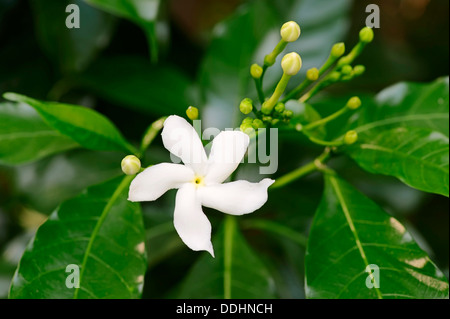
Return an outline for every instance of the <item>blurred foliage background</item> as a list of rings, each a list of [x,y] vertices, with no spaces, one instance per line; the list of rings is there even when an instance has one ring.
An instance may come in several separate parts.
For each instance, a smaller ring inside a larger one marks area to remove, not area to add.
[[[294,19],[302,26],[302,36],[295,48],[302,55],[306,68],[322,64],[334,42],[345,41],[350,48],[356,42],[358,30],[365,24],[367,4],[375,3],[381,7],[381,28],[376,31],[376,39],[357,62],[367,66],[367,73],[357,81],[333,86],[314,100],[323,116],[337,109],[336,102],[356,93],[369,97],[386,87],[399,81],[427,82],[448,74],[449,39],[449,2],[445,0],[284,0],[280,1],[208,0],[170,0],[154,1],[158,10],[151,13],[153,17],[126,12],[115,12],[102,5],[94,7],[82,0],[0,0],[0,93],[10,91],[45,100],[55,100],[94,108],[111,119],[129,139],[137,143],[148,125],[162,115],[176,114],[183,115],[187,105],[199,106],[207,124],[223,128],[238,124],[237,104],[241,98],[255,96],[248,74],[250,64],[261,60],[276,42],[278,29],[283,21]],[[76,149],[17,167],[0,166],[0,297],[6,297],[11,278],[27,242],[37,228],[60,202],[77,194],[85,188],[120,174],[121,154]],[[303,279],[303,248],[285,238],[246,227],[246,219],[265,218],[287,225],[306,235],[313,215],[321,196],[323,179],[317,174],[271,194],[268,204],[260,211],[243,219],[242,226],[248,239],[272,272],[277,284],[277,294],[283,298],[304,298]],[[405,224],[422,247],[448,276],[449,258],[448,198],[416,191],[389,177],[374,176],[364,172],[347,158],[337,158],[330,164],[353,184]],[[143,205],[148,235],[149,269],[144,290],[144,297],[170,297],[199,255],[183,246],[172,225],[173,192],[156,203]],[[279,174],[285,173],[315,157],[320,151],[305,140],[284,136],[279,155]],[[81,28],[76,31],[64,28],[65,8],[70,3],[79,4],[81,12]],[[148,164],[169,160],[167,154],[158,138],[148,153]],[[245,165],[238,174],[252,180],[260,180],[255,166]],[[205,211],[215,226],[222,220],[222,215],[213,211]],[[279,72],[275,70],[267,83],[267,90],[274,84]],[[152,63],[150,55],[158,50],[158,63]]]

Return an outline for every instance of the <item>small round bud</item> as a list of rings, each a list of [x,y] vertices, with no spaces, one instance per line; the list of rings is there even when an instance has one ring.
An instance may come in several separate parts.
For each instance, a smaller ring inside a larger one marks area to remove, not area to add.
[[[262,75],[263,71],[263,68],[257,64],[253,64],[250,69],[251,76],[256,79],[260,79]]]
[[[263,116],[262,121],[263,119],[263,122],[271,123],[273,119],[271,116]]]
[[[279,119],[273,119],[271,123],[272,127],[273,126],[277,125],[280,121]]]
[[[285,104],[281,102],[279,102],[275,107],[275,111],[279,113],[283,113],[285,109]]]
[[[357,76],[358,76],[362,75],[365,71],[366,69],[364,65],[356,65],[353,69],[354,74]]]
[[[286,22],[282,27],[280,32],[282,39],[286,42],[292,42],[296,41],[299,37],[301,33],[301,30],[299,26],[296,22],[292,21],[288,22]]]
[[[267,101],[263,103],[261,108],[261,112],[266,115],[270,115],[271,114],[273,110],[273,106],[270,106],[270,105]]]
[[[141,167],[141,163],[139,159],[135,156],[133,155],[129,155],[122,159],[121,165],[122,171],[127,175],[132,175],[136,174],[140,171]]]
[[[199,110],[195,107],[191,106],[186,110],[186,114],[190,120],[194,121],[194,120],[198,119],[199,115]]]
[[[309,81],[316,81],[319,77],[319,70],[316,68],[312,68],[307,71],[306,76]]]
[[[265,126],[263,122],[264,121],[262,121],[259,119],[255,119],[254,118],[253,123],[252,125],[255,130],[259,129],[260,128],[264,128]]]
[[[342,41],[341,43],[337,43],[333,45],[331,52],[331,56],[336,59],[344,55],[345,51],[345,45]]]
[[[250,134],[247,132],[253,131],[253,127],[251,123],[243,123],[242,125],[241,123],[240,129],[242,132]]]
[[[344,142],[348,145],[354,144],[358,139],[358,133],[356,131],[352,130],[346,133],[344,138]]]
[[[362,104],[362,103],[359,97],[355,96],[356,97],[353,97],[348,101],[346,106],[350,109],[353,110],[355,110],[359,108]]]
[[[352,66],[348,65],[345,65],[343,66],[341,71],[343,75],[350,75],[353,71],[353,70]]]
[[[247,98],[246,98],[242,100],[240,104],[240,111],[244,114],[246,115],[252,112],[253,108],[253,102],[251,99]]]
[[[242,124],[252,124],[253,120],[253,118],[249,117],[245,118],[242,122]]]
[[[275,64],[276,58],[276,54],[275,56],[272,52],[271,54],[266,55],[264,59],[264,65],[268,67],[269,67]]]
[[[365,43],[369,43],[373,41],[374,37],[374,33],[373,29],[368,27],[364,27],[360,32],[359,37],[361,42]]]
[[[300,70],[302,66],[302,60],[299,54],[293,52],[284,56],[281,63],[284,73],[290,76],[293,76],[297,74]]]
[[[289,110],[285,110],[283,113],[283,116],[288,119],[292,118],[293,116],[293,111]]]
[[[329,74],[331,75],[328,76],[328,80],[332,82],[336,82],[340,80],[341,76],[341,73],[336,71],[333,72]]]

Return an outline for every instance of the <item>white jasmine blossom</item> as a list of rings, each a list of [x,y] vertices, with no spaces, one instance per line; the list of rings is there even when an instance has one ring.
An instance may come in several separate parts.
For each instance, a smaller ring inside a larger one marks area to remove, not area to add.
[[[208,158],[201,141],[193,127],[183,118],[176,116],[171,116],[165,121],[162,136],[164,146],[173,154],[181,158],[184,164],[163,163],[147,168],[132,181],[129,192],[129,200],[135,202],[156,200],[170,189],[177,189],[174,217],[174,226],[184,243],[193,250],[198,251],[205,250],[214,256],[211,240],[211,224],[202,210],[202,206],[215,209],[228,214],[241,215],[251,213],[262,207],[268,199],[267,188],[275,182],[270,179],[265,179],[258,183],[252,183],[242,180],[222,184],[236,169],[244,156],[249,144],[249,136],[239,131],[223,131],[213,140],[210,154]]]

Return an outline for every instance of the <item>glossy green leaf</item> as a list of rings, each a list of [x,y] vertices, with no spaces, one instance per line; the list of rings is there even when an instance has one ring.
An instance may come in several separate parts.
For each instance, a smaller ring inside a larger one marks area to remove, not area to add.
[[[33,108],[25,104],[17,104],[6,102],[0,104],[0,164],[15,165],[31,162],[45,157],[49,155],[65,151],[79,146],[78,144],[47,125]]]
[[[144,275],[146,270],[145,235],[140,205],[127,201],[129,185],[133,177],[122,177],[90,188],[80,195],[63,203],[38,230],[34,238],[25,251],[12,282],[9,298],[72,298],[76,299],[105,298],[139,298],[142,291]],[[67,265],[78,265],[80,270],[79,288],[67,288],[66,280],[70,273],[66,273]]]
[[[423,191],[449,196],[449,83],[448,78],[442,78],[428,85],[402,83],[387,89],[379,94],[376,99],[376,106],[364,109],[355,129],[359,135],[358,143],[345,150],[361,167],[373,173],[394,176],[410,186]]]
[[[110,15],[105,13],[86,4],[81,0],[61,0],[57,1],[49,0],[36,0],[31,1],[35,19],[35,23],[39,41],[45,52],[53,61],[57,62],[60,69],[64,72],[78,72],[84,69],[109,42],[113,32],[114,26],[114,18]],[[72,12],[66,12],[66,8],[70,3],[79,6],[80,15],[80,28],[66,28],[66,20]]]
[[[237,11],[235,15],[219,24],[215,30],[213,40],[202,64],[200,75],[200,81],[203,104],[207,107],[205,120],[209,121],[214,127],[228,127],[238,120],[238,106],[241,99],[246,96],[250,96],[256,100],[256,92],[249,70],[251,63],[262,63],[265,55],[271,52],[280,39],[279,31],[283,23],[290,20],[298,21],[302,29],[302,34],[298,42],[287,46],[286,52],[296,51],[301,53],[304,63],[303,71],[310,67],[317,67],[325,61],[330,51],[332,43],[342,41],[348,25],[346,17],[350,9],[351,1],[347,0],[336,0],[332,2],[324,0],[306,0],[300,1],[283,0],[279,1],[254,1]],[[275,66],[269,69],[264,80],[266,93],[270,94],[274,87],[281,77],[282,71],[280,65],[281,55]],[[296,85],[302,80],[295,76],[291,82]]]
[[[143,29],[146,34],[150,44],[151,55],[153,60],[156,61],[158,52],[158,46],[156,32],[156,26],[155,26],[160,4],[160,0],[84,0],[88,3],[110,13],[129,20],[135,23]]]
[[[273,280],[270,275],[265,266],[260,260],[254,251],[249,247],[237,226],[235,218],[227,216],[224,227],[221,228],[215,236],[213,242],[215,253],[214,260],[210,255],[205,253],[193,267],[183,283],[178,296],[179,298],[198,299],[206,298],[215,299],[229,298],[238,299],[268,299],[274,297],[274,287]]]
[[[412,236],[400,222],[386,213],[373,202],[344,181],[333,175],[327,175],[324,195],[315,216],[309,236],[306,260],[306,289],[308,298],[449,298],[449,287],[447,279],[415,242]],[[379,286],[369,289],[366,284],[374,281],[366,270],[369,265],[374,269],[374,265],[379,268],[379,275],[374,271],[372,276],[377,276]]]
[[[122,151],[128,153],[135,153],[134,149],[124,138],[114,125],[107,118],[93,110],[84,107],[58,103],[52,102],[45,102],[33,99],[19,94],[11,93],[5,93],[4,98],[9,100],[28,104],[34,108],[49,125],[63,134],[66,135],[84,147],[93,150],[113,150]]]
[[[157,115],[180,114],[184,114],[187,107],[192,101],[188,100],[188,96],[190,85],[190,80],[175,68],[167,66],[151,66],[149,62],[141,57],[117,57],[101,59],[83,74],[79,76],[75,79],[75,85],[80,86],[107,100],[112,103],[125,107],[135,109],[142,112]]]

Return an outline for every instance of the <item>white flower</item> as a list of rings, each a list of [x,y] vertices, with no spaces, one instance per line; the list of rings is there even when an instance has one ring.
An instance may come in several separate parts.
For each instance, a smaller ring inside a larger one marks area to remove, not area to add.
[[[274,181],[266,178],[259,183],[252,183],[245,181],[236,181],[222,184],[235,170],[243,158],[249,144],[249,138],[245,133],[234,131],[222,131],[213,141],[211,151],[208,159],[199,137],[193,127],[183,118],[176,116],[170,116],[165,122],[162,137],[165,148],[182,160],[184,164],[163,163],[147,168],[132,181],[129,192],[129,200],[135,202],[156,200],[170,189],[177,189],[174,217],[174,226],[184,243],[193,250],[198,251],[205,250],[214,256],[211,240],[211,224],[202,210],[202,206],[212,208],[228,214],[239,215],[251,213],[263,206],[268,199],[267,190]]]

